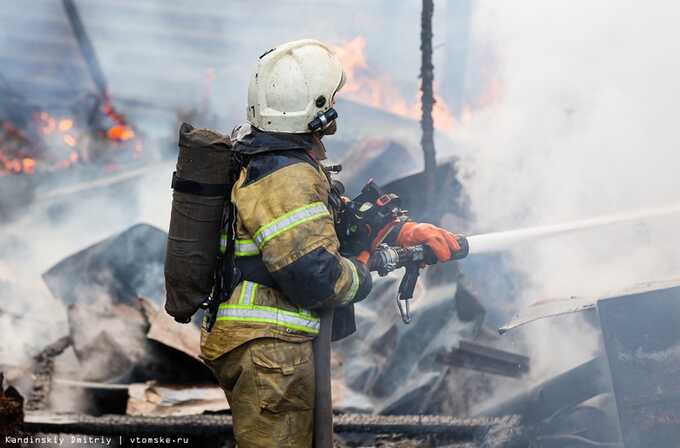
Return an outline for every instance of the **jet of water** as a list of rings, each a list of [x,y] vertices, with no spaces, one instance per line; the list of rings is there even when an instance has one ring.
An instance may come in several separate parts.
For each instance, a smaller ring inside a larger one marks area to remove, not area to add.
[[[667,206],[624,213],[619,213],[565,223],[504,231],[468,236],[469,254],[479,254],[506,250],[525,242],[545,238],[549,238],[615,224],[635,222],[666,216],[680,212],[680,204],[673,204]]]

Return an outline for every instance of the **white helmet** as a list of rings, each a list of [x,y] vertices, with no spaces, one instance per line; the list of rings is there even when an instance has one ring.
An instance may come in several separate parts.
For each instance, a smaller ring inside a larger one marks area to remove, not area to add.
[[[248,106],[247,117],[250,124],[258,129],[266,131],[292,133],[310,133],[309,123],[320,116],[324,127],[329,125],[323,115],[333,106],[335,93],[341,88],[344,82],[344,75],[340,61],[333,51],[326,45],[319,41],[311,39],[304,39],[286,43],[267,52],[260,57],[255,71],[251,78],[248,90]]]

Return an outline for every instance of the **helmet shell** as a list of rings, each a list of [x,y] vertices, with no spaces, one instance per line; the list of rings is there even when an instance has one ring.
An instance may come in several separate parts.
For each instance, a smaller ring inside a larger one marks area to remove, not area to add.
[[[316,116],[332,107],[335,93],[342,87],[344,76],[340,61],[331,48],[318,40],[304,39],[286,43],[271,50],[260,57],[249,84],[247,119],[252,126],[264,131],[294,133],[310,133],[308,125]]]

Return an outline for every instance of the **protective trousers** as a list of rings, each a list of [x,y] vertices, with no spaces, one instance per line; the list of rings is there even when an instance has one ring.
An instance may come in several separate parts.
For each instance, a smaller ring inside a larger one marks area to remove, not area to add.
[[[313,447],[313,414],[315,390],[312,341],[297,343],[271,338],[258,338],[248,342],[212,361],[207,361],[225,392],[232,411],[235,439],[239,448],[256,448],[289,447],[302,448]]]

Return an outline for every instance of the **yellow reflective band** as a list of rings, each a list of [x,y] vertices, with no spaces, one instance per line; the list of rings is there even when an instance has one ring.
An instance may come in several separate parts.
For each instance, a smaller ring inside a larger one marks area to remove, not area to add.
[[[234,251],[235,256],[252,256],[260,254],[260,252],[257,246],[253,240],[245,239],[242,240],[238,239],[235,242],[235,253]]]
[[[359,277],[358,272],[355,265],[352,261],[347,260],[347,261],[351,268],[351,284],[348,292],[341,301],[342,304],[347,304],[351,303],[354,299],[358,289],[359,285]]]
[[[285,328],[308,333],[317,334],[321,325],[319,319],[304,314],[285,311],[277,308],[264,306],[248,305],[232,305],[222,304],[219,308],[216,320],[238,321],[267,323],[277,325]]]
[[[261,249],[273,238],[301,224],[326,216],[331,216],[325,205],[319,201],[293,210],[277,218],[273,221],[259,228],[253,237],[256,244]]]
[[[241,288],[238,303],[248,305],[254,303],[254,299],[258,285],[258,284],[253,282],[245,281],[241,284]]]

